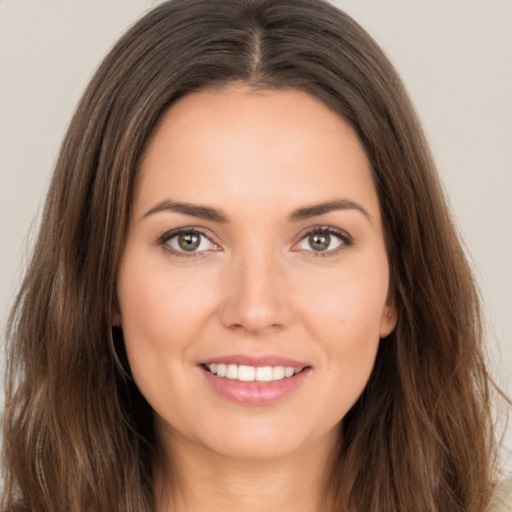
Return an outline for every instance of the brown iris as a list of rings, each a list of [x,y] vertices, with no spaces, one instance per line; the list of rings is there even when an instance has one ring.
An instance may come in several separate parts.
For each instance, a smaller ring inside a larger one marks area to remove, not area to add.
[[[324,251],[329,247],[331,238],[329,234],[325,233],[314,233],[309,236],[308,240],[312,249],[316,251]]]
[[[183,233],[178,236],[178,241],[179,247],[185,251],[190,252],[195,250],[199,247],[200,243],[200,235],[196,233]]]

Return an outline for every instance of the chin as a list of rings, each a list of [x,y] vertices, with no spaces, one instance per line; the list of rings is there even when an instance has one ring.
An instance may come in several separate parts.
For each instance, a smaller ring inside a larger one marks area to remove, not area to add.
[[[318,450],[319,443],[329,445],[330,450],[336,442],[338,430],[337,425],[326,432],[319,432],[311,431],[307,428],[297,429],[297,426],[307,427],[303,425],[298,425],[296,420],[291,425],[289,421],[280,421],[272,422],[253,419],[252,421],[237,421],[218,429],[204,433],[201,437],[196,438],[195,442],[219,457],[236,461],[257,462],[274,462],[279,459],[286,460],[310,450]]]

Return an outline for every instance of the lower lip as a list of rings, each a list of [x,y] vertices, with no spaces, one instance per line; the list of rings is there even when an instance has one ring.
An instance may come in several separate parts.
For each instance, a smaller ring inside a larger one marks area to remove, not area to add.
[[[293,376],[270,382],[244,382],[223,377],[219,377],[200,366],[206,380],[216,392],[234,402],[249,405],[268,405],[279,401],[292,393],[301,386],[310,370],[310,368],[306,368]]]

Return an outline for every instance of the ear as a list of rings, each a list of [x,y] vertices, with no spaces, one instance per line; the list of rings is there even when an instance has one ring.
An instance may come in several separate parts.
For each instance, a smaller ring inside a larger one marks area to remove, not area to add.
[[[117,300],[116,298],[112,310],[112,318],[111,323],[113,327],[121,327],[122,323],[121,318],[121,314]]]
[[[396,308],[393,307],[389,308],[385,308],[383,314],[382,321],[381,319],[380,337],[383,338],[387,337],[394,329],[398,320],[397,315]]]
[[[116,311],[117,312],[114,312],[112,319],[112,326],[115,327],[121,327],[121,317],[120,313]]]
[[[397,324],[398,316],[394,298],[394,291],[391,285],[386,302],[386,303],[383,309],[380,328],[380,337],[383,338],[387,337],[393,331]]]

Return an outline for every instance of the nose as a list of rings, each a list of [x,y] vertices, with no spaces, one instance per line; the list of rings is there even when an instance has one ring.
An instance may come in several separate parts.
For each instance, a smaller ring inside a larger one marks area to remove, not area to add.
[[[226,272],[226,278],[223,284],[225,295],[220,314],[223,325],[231,330],[244,331],[252,335],[259,335],[283,329],[291,322],[293,311],[291,297],[287,294],[286,273],[282,262],[269,251],[255,251],[250,254],[241,254],[234,258]]]

